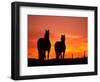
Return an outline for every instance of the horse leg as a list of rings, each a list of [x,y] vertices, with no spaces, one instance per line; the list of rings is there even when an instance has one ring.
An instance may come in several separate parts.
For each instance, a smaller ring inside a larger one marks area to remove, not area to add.
[[[61,55],[62,54],[58,53],[58,60],[61,59]]]
[[[59,58],[59,55],[56,51],[56,60],[60,59]]]
[[[43,60],[46,60],[46,52],[47,51],[43,50]]]
[[[43,64],[43,51],[42,50],[38,50],[39,56],[39,63],[42,64]]]
[[[40,61],[41,59],[41,52],[42,51],[38,50],[38,57]]]
[[[63,59],[63,55],[64,54],[60,53],[61,59]]]
[[[64,58],[65,52],[63,52],[63,60]]]
[[[49,61],[49,55],[50,51],[48,49],[48,53],[47,58]]]

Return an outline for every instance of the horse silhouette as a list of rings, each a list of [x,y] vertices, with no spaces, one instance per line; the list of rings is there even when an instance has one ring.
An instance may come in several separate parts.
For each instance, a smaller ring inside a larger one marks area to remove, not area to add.
[[[42,38],[38,39],[37,44],[38,52],[40,61],[41,60],[47,59],[46,58],[46,51],[47,53],[47,57],[49,60],[49,56],[51,45],[49,38],[49,30],[45,30],[45,33],[44,38]]]
[[[54,46],[55,48],[56,58],[57,60],[62,59],[64,59],[65,51],[66,47],[65,42],[65,35],[61,35],[61,41],[57,41]]]

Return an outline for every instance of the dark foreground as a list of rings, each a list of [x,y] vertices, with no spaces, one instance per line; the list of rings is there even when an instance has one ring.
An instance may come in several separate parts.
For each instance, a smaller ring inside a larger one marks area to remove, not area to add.
[[[60,60],[62,59],[59,60],[53,59],[41,61],[37,59],[28,59],[28,64],[29,68],[31,66],[45,66],[58,65],[70,65],[83,64],[87,64],[88,62],[87,63],[88,58],[86,56],[85,58],[81,58],[73,59],[66,59]]]

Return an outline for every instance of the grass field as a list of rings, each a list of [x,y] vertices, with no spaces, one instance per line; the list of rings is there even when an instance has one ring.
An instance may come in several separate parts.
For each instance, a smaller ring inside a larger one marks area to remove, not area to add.
[[[59,65],[70,65],[83,64],[87,64],[88,62],[88,58],[86,57],[82,58],[78,58],[72,59],[58,59],[60,60],[53,59],[40,61],[39,59],[28,59],[28,65],[29,67],[34,66],[46,66]]]

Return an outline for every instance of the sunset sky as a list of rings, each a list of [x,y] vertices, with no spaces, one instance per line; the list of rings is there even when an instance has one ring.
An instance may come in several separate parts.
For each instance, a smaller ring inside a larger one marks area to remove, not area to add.
[[[66,40],[65,39],[66,47],[65,58],[72,58],[72,54],[73,54],[73,58],[79,58],[84,57],[84,50],[85,52],[85,56],[87,56],[88,50],[88,45],[87,47],[88,41],[88,28],[87,26],[88,22],[88,18],[86,17],[77,17],[61,16],[47,16],[43,15],[45,16],[39,15],[28,15],[28,58],[36,58],[37,60],[38,56],[37,45],[37,41],[39,38],[43,38],[45,33],[45,30],[48,29],[49,29],[50,33],[51,50],[50,53],[50,59],[55,58],[55,56],[54,45],[56,41],[60,41],[61,35],[61,34],[65,34]]]

